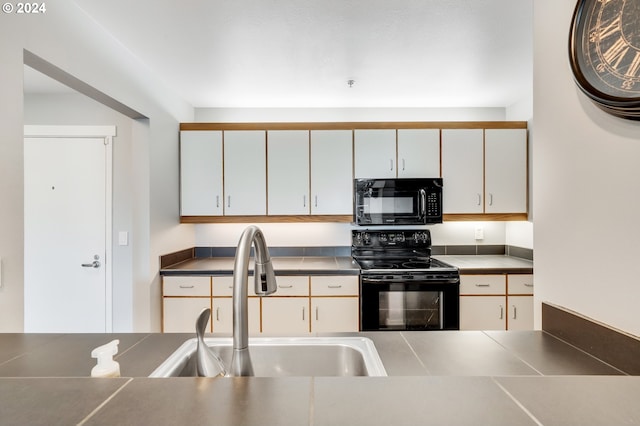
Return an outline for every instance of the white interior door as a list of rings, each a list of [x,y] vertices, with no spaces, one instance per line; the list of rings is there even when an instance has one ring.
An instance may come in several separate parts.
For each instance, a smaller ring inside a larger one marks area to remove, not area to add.
[[[110,228],[110,138],[98,137],[36,137],[25,137],[24,157],[25,281],[25,332],[111,332],[110,243],[107,238]]]

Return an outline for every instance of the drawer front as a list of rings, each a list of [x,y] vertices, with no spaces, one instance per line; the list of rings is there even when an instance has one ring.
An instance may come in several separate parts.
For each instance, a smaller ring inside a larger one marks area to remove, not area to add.
[[[205,276],[172,276],[168,277],[163,277],[163,296],[190,296],[211,297],[211,277]]]
[[[276,296],[309,296],[309,276],[276,276],[277,290],[273,295]]]
[[[533,274],[509,274],[508,277],[508,290],[509,294],[533,294]]]
[[[460,292],[461,295],[466,294],[506,294],[506,275],[461,275]]]
[[[232,297],[233,293],[233,276],[212,276],[213,284],[213,297]],[[253,276],[248,276],[248,296],[256,296],[255,289],[254,280]]]
[[[311,296],[359,296],[359,277],[354,275],[352,276],[311,276]]]

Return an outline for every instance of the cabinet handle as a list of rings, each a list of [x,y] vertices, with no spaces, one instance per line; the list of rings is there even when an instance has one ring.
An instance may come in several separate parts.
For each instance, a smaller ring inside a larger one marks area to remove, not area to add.
[[[393,171],[393,159],[390,159],[390,171]]]
[[[492,206],[493,204],[493,195],[491,192],[489,195],[489,205]]]
[[[303,195],[303,207],[306,207],[306,195]]]
[[[228,202],[227,205],[228,203],[227,207],[230,208],[230,203],[231,199],[230,195],[226,198],[228,198]]]
[[[402,170],[405,171],[405,160],[403,157],[402,162]]]
[[[499,319],[503,319],[504,315],[504,309],[503,305],[499,305],[500,307],[500,314]]]
[[[315,207],[319,206],[318,205],[318,197],[316,194],[315,199]]]
[[[302,307],[302,319],[304,322],[305,318],[305,307]]]
[[[524,286],[528,287],[532,287],[535,285],[532,283],[524,283]]]
[[[315,318],[317,322],[319,319],[319,309],[320,308],[316,307],[315,312]]]
[[[517,316],[516,306],[515,305],[511,306],[513,307],[513,318],[511,318],[515,320]]]
[[[292,285],[287,285],[289,286],[282,285],[278,285],[279,288],[288,289],[288,288],[292,288],[294,286]]]
[[[342,288],[342,285],[328,285],[328,288]]]
[[[475,286],[478,287],[490,287],[490,284],[480,283],[476,283]]]
[[[216,195],[216,208],[219,208],[219,195]]]
[[[180,288],[185,289],[189,289],[194,288],[194,285],[187,286],[185,285],[179,285]]]
[[[219,316],[219,312],[220,308],[218,306],[216,309],[216,321],[219,322],[220,320]]]
[[[477,205],[480,206],[481,204],[481,195],[479,192],[477,195]]]

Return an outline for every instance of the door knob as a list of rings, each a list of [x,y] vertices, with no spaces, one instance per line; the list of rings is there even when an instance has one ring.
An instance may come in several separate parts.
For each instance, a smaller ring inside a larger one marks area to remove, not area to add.
[[[81,264],[82,267],[89,268],[98,268],[102,265],[101,264],[98,259],[99,259],[99,256],[97,255],[94,256],[94,261],[90,263],[85,263]]]

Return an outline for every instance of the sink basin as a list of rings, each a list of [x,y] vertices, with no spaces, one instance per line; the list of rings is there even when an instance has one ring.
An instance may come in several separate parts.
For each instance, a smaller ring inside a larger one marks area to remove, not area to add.
[[[374,345],[370,339],[361,337],[300,337],[290,338],[284,337],[262,338],[249,338],[249,348],[255,376],[270,377],[299,376],[387,376],[386,372]],[[152,373],[149,377],[175,377],[196,376],[195,361],[196,339],[189,339],[171,355]],[[205,338],[206,345],[211,347],[228,367],[231,363],[233,338]]]

